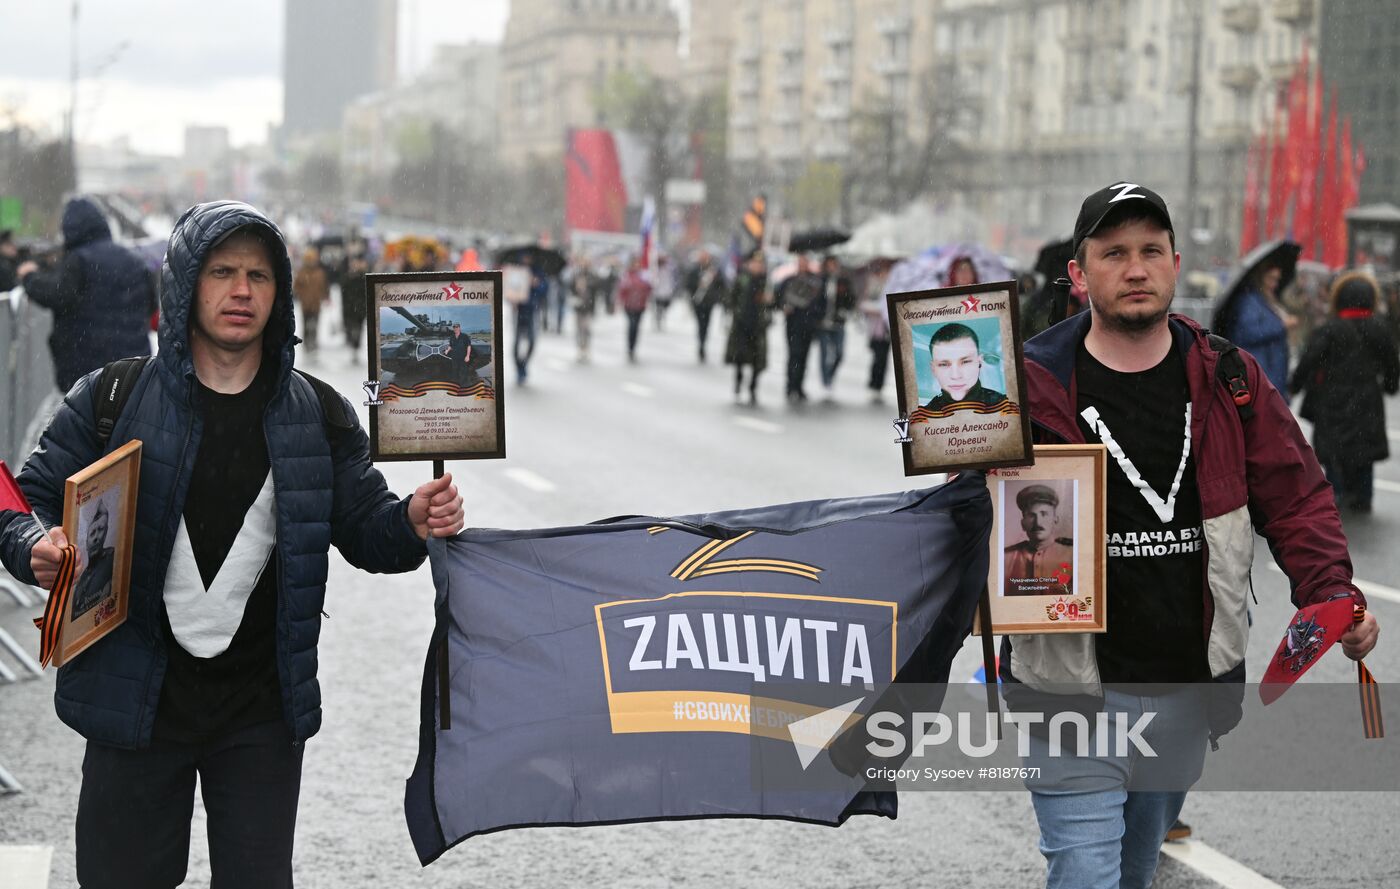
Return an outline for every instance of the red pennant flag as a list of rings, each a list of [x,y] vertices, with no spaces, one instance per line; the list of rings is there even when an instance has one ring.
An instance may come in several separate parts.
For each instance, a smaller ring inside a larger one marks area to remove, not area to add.
[[[1261,700],[1267,705],[1278,699],[1297,679],[1317,662],[1325,651],[1350,629],[1355,621],[1353,603],[1351,597],[1342,597],[1300,609],[1294,616],[1265,673],[1260,689]]]
[[[0,510],[12,510],[32,514],[33,510],[4,461],[0,459]]]
[[[1295,218],[1296,240],[1302,245],[1301,258],[1316,259],[1316,215],[1315,208],[1318,183],[1319,153],[1322,95],[1320,66],[1314,66],[1312,84],[1307,88],[1302,157],[1300,158],[1301,176],[1298,186],[1297,206]]]
[[[1330,268],[1339,268],[1345,261],[1345,227],[1341,202],[1337,142],[1338,137],[1336,88],[1333,87],[1325,132],[1322,145],[1323,155],[1321,162],[1323,181],[1319,215],[1320,219],[1321,253],[1319,259]],[[1343,236],[1340,245],[1337,239],[1338,232]]]
[[[1264,166],[1267,162],[1267,144],[1265,135],[1261,134],[1256,143],[1249,147],[1247,158],[1245,189],[1239,251],[1241,257],[1254,248],[1259,242],[1259,211],[1261,200],[1261,186],[1264,174]]]
[[[1281,117],[1283,104],[1281,97],[1275,106],[1273,120],[1269,132],[1269,142],[1270,146],[1268,208],[1265,223],[1265,237],[1269,239],[1282,237],[1286,232],[1287,176],[1285,150],[1285,140],[1279,135],[1282,131]]]

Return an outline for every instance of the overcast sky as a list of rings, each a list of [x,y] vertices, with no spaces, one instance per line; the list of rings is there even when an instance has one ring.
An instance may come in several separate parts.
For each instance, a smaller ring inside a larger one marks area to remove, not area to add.
[[[173,0],[82,0],[77,34],[79,71],[78,134],[80,141],[105,142],[126,135],[137,150],[179,155],[186,124],[228,125],[235,145],[264,141],[267,125],[281,121],[282,0],[239,0],[233,3],[177,2]],[[0,127],[11,115],[60,133],[69,93],[70,0],[0,0]],[[435,44],[502,38],[509,0],[400,0],[399,57],[401,75],[425,65]]]

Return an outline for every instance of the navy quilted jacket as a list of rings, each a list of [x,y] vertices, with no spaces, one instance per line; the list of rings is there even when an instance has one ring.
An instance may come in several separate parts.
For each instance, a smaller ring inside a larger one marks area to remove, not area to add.
[[[259,226],[280,244],[281,232],[254,208],[234,201],[195,205],[177,222],[164,263],[159,353],[144,369],[107,445],[108,451],[133,438],[143,441],[129,615],[124,624],[59,670],[55,701],[58,717],[88,739],[127,749],[149,745],[167,659],[162,625],[164,580],[201,435],[187,331],[191,302],[201,262],[210,247],[232,230],[247,225]],[[277,654],[285,720],[298,742],[316,733],[321,719],[316,653],[330,546],[333,542],[352,565],[373,572],[408,572],[422,563],[427,551],[407,520],[407,501],[395,498],[368,459],[368,440],[347,401],[344,413],[351,423],[330,435],[313,385],[291,370],[295,343],[290,265],[284,248],[274,256],[278,293],[265,338],[269,359],[281,362],[278,388],[266,410],[264,426],[275,487],[278,578]],[[37,513],[50,525],[61,521],[64,479],[102,455],[95,432],[96,371],[84,377],[68,394],[19,476],[19,483]],[[20,513],[0,512],[0,556],[13,576],[32,583],[28,557],[39,532]]]
[[[26,276],[23,283],[32,300],[54,312],[53,329],[49,339],[59,390],[67,392],[80,377],[95,368],[124,357],[150,355],[149,323],[154,295],[149,273],[135,253],[113,242],[108,225],[99,208],[90,199],[79,197],[68,201],[62,218],[65,252],[61,266],[52,272],[36,271]]]

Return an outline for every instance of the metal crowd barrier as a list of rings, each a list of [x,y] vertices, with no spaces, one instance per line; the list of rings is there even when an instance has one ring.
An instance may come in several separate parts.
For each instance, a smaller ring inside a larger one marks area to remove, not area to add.
[[[0,292],[0,458],[17,471],[37,442],[40,431],[60,402],[61,394],[56,389],[48,339],[52,325],[51,313],[28,300],[21,288],[6,293]],[[42,668],[26,649],[0,627],[0,651],[19,667],[26,679],[42,676]],[[45,603],[44,591],[16,582],[0,569],[0,589],[21,607],[28,608]],[[0,794],[23,791],[23,787],[13,775],[0,763]],[[0,655],[0,683],[19,682],[20,676]]]

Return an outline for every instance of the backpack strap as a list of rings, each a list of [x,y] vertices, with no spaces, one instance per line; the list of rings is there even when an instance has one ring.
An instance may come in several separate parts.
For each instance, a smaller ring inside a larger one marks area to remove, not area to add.
[[[1252,393],[1249,387],[1245,364],[1236,345],[1224,337],[1211,333],[1207,333],[1207,339],[1212,350],[1218,353],[1217,376],[1229,392],[1243,422],[1253,418]]]
[[[142,371],[151,359],[151,355],[117,360],[105,366],[99,381],[96,425],[99,442],[104,449]],[[328,439],[354,427],[354,421],[347,413],[344,400],[331,385],[297,368],[296,372],[311,384],[321,405]]]
[[[96,413],[96,426],[99,443],[104,450],[125,405],[135,385],[152,356],[140,356],[116,360],[104,366],[98,385],[98,399]]]
[[[330,384],[298,368],[294,371],[304,378],[314,388],[322,409],[328,438],[352,428],[355,424],[354,419],[348,415],[344,399]]]

